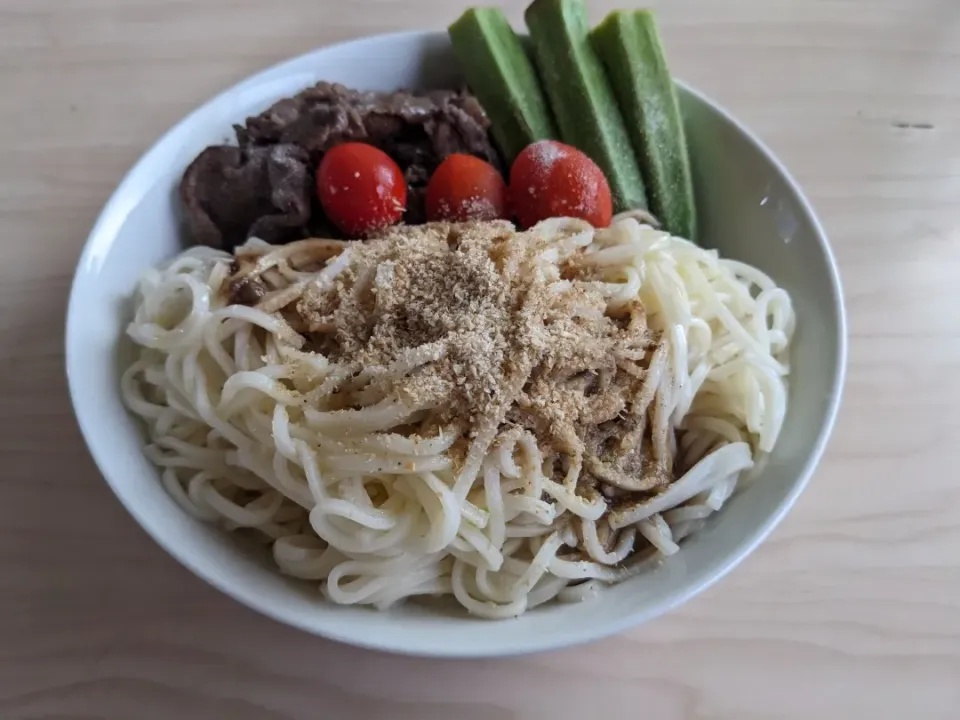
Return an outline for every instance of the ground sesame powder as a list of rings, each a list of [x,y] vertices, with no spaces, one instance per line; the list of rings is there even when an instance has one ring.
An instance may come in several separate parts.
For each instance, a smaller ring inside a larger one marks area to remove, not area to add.
[[[453,423],[461,422],[468,437],[472,425],[482,422],[525,424],[557,450],[608,460],[640,472],[644,457],[618,457],[615,440],[644,424],[628,412],[629,401],[643,388],[643,362],[626,373],[621,366],[655,346],[639,305],[612,318],[601,294],[574,283],[559,293],[538,268],[546,241],[534,231],[519,233],[506,221],[455,224],[440,223],[390,229],[379,237],[351,245],[351,263],[329,288],[307,288],[295,307],[307,330],[319,338],[317,347],[333,362],[351,363],[375,385],[383,376],[382,392],[410,407],[432,409]]]

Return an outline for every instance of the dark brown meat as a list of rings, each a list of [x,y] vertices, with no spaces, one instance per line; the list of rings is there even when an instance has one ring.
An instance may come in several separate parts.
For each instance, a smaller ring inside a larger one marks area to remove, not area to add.
[[[458,151],[472,154],[499,165],[499,158],[488,136],[489,121],[476,99],[467,93],[445,90],[416,95],[406,91],[385,93],[356,91],[337,84],[321,82],[295,96],[278,102],[258,116],[249,118],[244,126],[235,127],[240,146],[291,143],[302,146],[313,155],[319,155],[338,143],[349,141],[362,141],[376,145],[392,156],[396,149],[398,162],[407,161],[419,150],[428,152],[420,160],[437,162],[447,155]]]
[[[240,148],[229,146],[212,146],[205,149],[185,171],[180,186],[180,195],[186,211],[188,227],[193,240],[197,243],[230,250],[250,237],[256,236],[269,242],[282,242],[305,236],[311,215],[312,183],[309,154],[302,148],[291,144],[278,144],[272,146]]]
[[[346,141],[364,141],[382,149],[400,165],[408,185],[408,203],[404,221],[410,224],[424,223],[423,198],[428,180],[436,166],[450,153],[470,153],[501,168],[500,159],[488,135],[489,121],[476,99],[466,92],[443,90],[416,95],[405,91],[386,93],[356,91],[337,84],[322,82],[291,98],[282,99],[264,112],[235,127],[239,148],[220,146],[205,149],[185,172],[180,193],[187,211],[189,228],[195,242],[230,249],[254,235],[270,242],[283,242],[311,235],[337,236],[324,217],[314,192],[315,170],[323,154],[333,146]]]

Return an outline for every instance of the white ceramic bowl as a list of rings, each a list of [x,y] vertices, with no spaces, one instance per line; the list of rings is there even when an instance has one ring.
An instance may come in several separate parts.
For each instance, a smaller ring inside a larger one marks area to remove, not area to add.
[[[456,64],[444,33],[418,32],[372,37],[314,51],[262,72],[214,98],[176,125],[139,160],[107,203],[88,240],[77,269],[70,300],[66,340],[67,369],[74,408],[93,457],[116,495],[146,531],[181,563],[225,593],[272,618],[313,633],[357,645],[411,654],[447,656],[499,656],[551,649],[600,638],[658,616],[696,595],[729,571],[760,543],[790,508],[808,480],[824,450],[839,403],[845,365],[845,322],[838,274],[826,238],[811,207],[785,169],[749,131],[699,93],[682,86],[682,98],[694,170],[703,244],[765,270],[792,294],[799,324],[793,348],[790,405],[780,441],[761,477],[726,506],[701,533],[684,542],[681,552],[653,571],[608,589],[587,604],[542,606],[515,620],[496,622],[443,614],[412,604],[387,612],[326,604],[314,586],[286,579],[267,563],[244,551],[224,532],[189,518],[163,491],[155,467],[143,456],[141,430],[121,404],[118,384],[123,330],[129,315],[129,298],[141,271],[174,255],[180,248],[177,184],[183,169],[202,148],[232,135],[230,126],[317,81],[330,80],[365,89],[456,86]]]

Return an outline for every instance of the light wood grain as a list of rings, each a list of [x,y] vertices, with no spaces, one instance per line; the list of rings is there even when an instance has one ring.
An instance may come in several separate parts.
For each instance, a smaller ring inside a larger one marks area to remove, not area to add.
[[[0,0],[0,684],[0,719],[142,719],[443,718],[616,718],[748,720],[960,717],[960,434],[960,4],[954,0],[663,0],[658,3],[675,72],[730,107],[778,152],[812,196],[832,237],[846,286],[852,338],[848,386],[837,432],[814,482],[773,537],[721,584],[667,617],[600,644],[515,661],[435,662],[378,655],[328,643],[265,620],[220,595],[164,555],[121,509],[89,460],[73,421],[63,378],[62,335],[65,299],[74,262],[96,214],[123,173],[158,134],[215,91],[270,63],[332,41],[398,28],[445,25],[461,7],[441,0],[293,0]],[[590,9],[597,18],[616,3],[596,1]],[[513,1],[508,12],[518,21],[524,3]]]

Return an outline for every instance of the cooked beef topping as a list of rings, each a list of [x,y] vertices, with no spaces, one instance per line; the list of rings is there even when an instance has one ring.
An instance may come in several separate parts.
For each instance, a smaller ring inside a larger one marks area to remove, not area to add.
[[[269,242],[282,242],[302,236],[311,216],[312,192],[312,173],[309,155],[304,149],[292,144],[278,144],[273,146],[240,148],[229,146],[214,146],[206,148],[185,171],[180,187],[180,195],[187,212],[187,223],[194,242],[230,250],[253,235]]]
[[[447,90],[431,91],[418,96],[405,90],[386,93],[353,90],[338,84],[321,82],[291,98],[281,100],[258,116],[249,118],[244,126],[235,126],[240,146],[294,142],[314,154],[321,154],[334,145],[349,141],[361,141],[376,145],[392,156],[396,148],[398,162],[413,149],[428,150],[435,163],[453,152],[469,152],[497,165],[500,161],[487,134],[489,122],[477,100],[467,93]]]
[[[358,91],[322,81],[291,98],[281,100],[260,114],[235,127],[239,147],[216,146],[205,149],[184,173],[180,191],[187,212],[189,229],[195,242],[230,249],[254,235],[270,242],[285,242],[315,234],[335,235],[314,196],[315,170],[323,153],[338,143],[353,141],[367,142],[382,149],[400,165],[409,187],[408,206],[404,221],[409,224],[424,223],[423,196],[430,175],[443,158],[452,153],[471,153],[501,168],[500,160],[488,134],[489,122],[477,100],[467,92],[444,90],[414,94],[405,90],[387,93]]]

